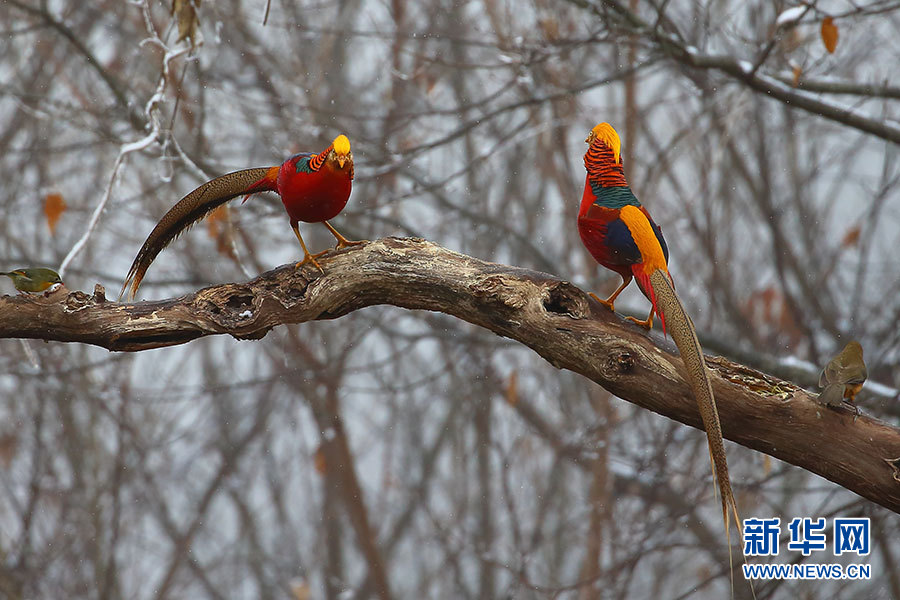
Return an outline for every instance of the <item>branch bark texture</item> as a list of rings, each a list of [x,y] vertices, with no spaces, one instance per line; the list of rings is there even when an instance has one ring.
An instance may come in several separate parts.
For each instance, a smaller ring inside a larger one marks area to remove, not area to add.
[[[482,261],[419,239],[387,238],[332,253],[320,259],[326,273],[310,268],[280,267],[248,282],[217,285],[175,299],[132,303],[107,302],[99,285],[93,295],[62,290],[47,297],[0,297],[0,338],[27,338],[93,344],[117,351],[136,351],[180,344],[208,335],[229,334],[239,339],[260,339],[276,325],[338,318],[358,309],[379,304],[446,313],[527,345],[554,366],[582,374],[623,399],[698,429],[701,423],[696,403],[682,375],[683,365],[672,344],[622,320],[573,285],[548,274]],[[831,410],[818,404],[811,395],[795,385],[722,358],[707,357],[725,438],[811,471],[900,514],[900,430],[865,415],[854,421],[852,412]]]

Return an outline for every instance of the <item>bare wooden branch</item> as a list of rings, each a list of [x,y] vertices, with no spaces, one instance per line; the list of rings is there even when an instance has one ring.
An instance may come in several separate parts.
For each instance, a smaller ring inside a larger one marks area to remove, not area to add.
[[[326,272],[283,266],[248,282],[214,286],[174,299],[127,304],[107,301],[100,285],[93,294],[59,291],[47,297],[0,297],[0,338],[27,338],[92,344],[118,351],[136,351],[184,343],[207,335],[229,334],[239,339],[259,339],[276,325],[338,318],[358,309],[381,304],[446,313],[525,344],[554,366],[582,374],[623,399],[693,427],[701,426],[696,404],[680,372],[683,366],[672,345],[616,317],[572,284],[547,274],[478,260],[419,239],[387,238],[329,254],[320,260]],[[900,431],[878,420],[820,406],[811,395],[794,385],[722,358],[708,358],[725,438],[811,471],[900,514]]]

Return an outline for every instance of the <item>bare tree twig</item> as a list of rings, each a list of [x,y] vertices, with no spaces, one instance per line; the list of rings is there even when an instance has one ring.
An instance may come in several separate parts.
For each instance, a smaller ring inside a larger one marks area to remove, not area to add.
[[[866,116],[850,108],[819,99],[807,91],[795,88],[774,76],[758,73],[752,62],[739,60],[729,55],[705,54],[683,43],[678,36],[653,27],[616,0],[602,0],[602,6],[612,11],[632,30],[647,37],[662,52],[678,62],[692,68],[718,71],[756,91],[795,107],[895,143],[900,143],[900,126],[885,119]],[[568,0],[573,4],[592,11],[597,17],[604,18],[604,10],[588,0]],[[826,91],[817,86],[812,91]]]
[[[873,82],[863,83],[850,81],[823,79],[816,79],[800,77],[795,83],[792,75],[781,74],[773,76],[779,81],[785,84],[793,86],[801,90],[817,93],[862,96],[870,98],[883,98],[900,99],[900,87],[890,85],[886,82],[882,84]]]
[[[121,82],[102,66],[100,62],[77,35],[64,24],[53,17],[46,9],[34,7],[17,0],[10,0],[10,4],[17,8],[43,20],[47,25],[55,30],[65,38],[98,74],[111,91],[120,107],[126,111],[131,124],[137,131],[142,131],[147,124],[143,116],[133,107],[129,103],[128,96]]]

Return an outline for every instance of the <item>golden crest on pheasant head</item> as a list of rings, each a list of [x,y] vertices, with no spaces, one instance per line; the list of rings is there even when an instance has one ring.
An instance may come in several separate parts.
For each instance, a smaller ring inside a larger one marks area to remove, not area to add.
[[[613,151],[615,162],[618,164],[620,160],[621,141],[615,129],[606,121],[595,126],[590,132],[585,142],[592,145],[596,141],[603,143]]]
[[[345,165],[349,165],[352,171],[353,159],[349,140],[346,135],[340,133],[334,140],[332,144],[332,149],[327,158],[327,160],[333,168],[344,169]]]

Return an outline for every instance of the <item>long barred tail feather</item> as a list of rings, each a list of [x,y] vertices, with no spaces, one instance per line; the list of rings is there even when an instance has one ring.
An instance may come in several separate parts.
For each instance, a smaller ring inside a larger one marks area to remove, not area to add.
[[[238,196],[263,191],[276,191],[275,179],[271,174],[277,175],[277,167],[261,167],[233,172],[214,179],[203,184],[184,197],[169,210],[156,225],[140,249],[128,273],[119,296],[120,301],[130,286],[130,297],[132,301],[148,268],[159,253],[176,238],[215,209],[229,200]]]
[[[720,493],[731,567],[732,587],[734,582],[733,559],[730,537],[730,523],[732,517],[737,528],[740,543],[743,548],[742,528],[730,480],[721,426],[710,380],[700,344],[691,320],[677,296],[669,275],[663,271],[658,269],[649,275],[649,282],[661,309],[660,318],[664,315],[669,321],[670,333],[678,348],[687,371],[688,379],[698,403],[699,410],[707,436],[712,472]],[[751,583],[751,590],[755,599],[755,591]]]

